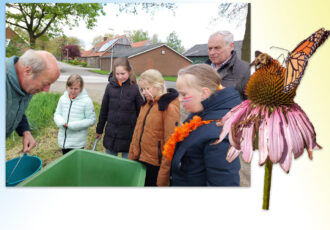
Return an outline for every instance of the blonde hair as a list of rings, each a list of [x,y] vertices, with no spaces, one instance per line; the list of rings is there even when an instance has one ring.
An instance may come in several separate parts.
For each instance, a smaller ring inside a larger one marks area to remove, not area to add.
[[[84,83],[83,79],[80,75],[76,74],[71,74],[73,75],[70,75],[68,79],[67,78],[66,87],[70,87],[74,84],[78,82],[80,82],[80,88],[83,89]]]
[[[189,87],[194,88],[199,90],[203,87],[209,88],[212,94],[218,91],[219,85],[221,84],[221,80],[219,75],[210,65],[204,64],[194,64],[196,65],[191,65],[187,67],[183,68],[178,71],[178,78],[182,79],[187,85]],[[189,77],[189,75],[193,76],[194,77]]]
[[[160,89],[161,94],[165,94],[167,91],[165,84],[165,82],[162,75],[158,70],[154,69],[150,69],[145,71],[140,75],[140,77],[138,81],[139,82],[143,81],[146,82],[152,86]]]

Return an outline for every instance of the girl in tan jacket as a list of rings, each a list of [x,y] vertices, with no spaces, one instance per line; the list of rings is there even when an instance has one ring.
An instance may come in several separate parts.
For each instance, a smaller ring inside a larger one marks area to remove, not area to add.
[[[171,162],[165,157],[162,154],[163,147],[166,142],[174,131],[175,126],[179,125],[180,119],[180,107],[178,97],[178,92],[174,89],[166,89],[164,80],[161,73],[158,70],[150,69],[141,74],[138,84],[140,89],[146,100],[145,104],[141,108],[134,132],[129,151],[129,159],[135,160],[143,163],[146,167],[146,177],[145,186],[169,186],[169,175]]]

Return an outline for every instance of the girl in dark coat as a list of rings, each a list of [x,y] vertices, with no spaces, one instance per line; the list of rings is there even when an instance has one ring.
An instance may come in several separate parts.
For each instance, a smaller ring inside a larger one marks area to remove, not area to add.
[[[124,158],[128,158],[128,152],[135,126],[137,118],[139,114],[140,108],[144,101],[139,91],[136,80],[129,62],[128,62],[127,58],[117,58],[114,63],[114,73],[107,86],[103,98],[99,118],[96,130],[97,138],[101,139],[105,125],[105,131],[103,143],[107,153],[117,156],[120,151]]]
[[[221,127],[216,127],[215,120],[219,119],[225,115],[229,110],[241,102],[239,93],[233,87],[223,88],[220,83],[220,79],[216,72],[209,66],[205,64],[197,64],[180,70],[178,74],[177,87],[179,94],[179,99],[184,109],[191,113],[188,117],[186,121],[192,123],[192,118],[198,116],[204,121],[209,121],[204,124],[191,131],[182,141],[176,143],[175,149],[171,165],[171,186],[239,186],[240,182],[239,174],[240,166],[239,158],[230,163],[226,161],[226,154],[229,147],[228,139],[216,145],[212,145],[218,138],[221,131]]]

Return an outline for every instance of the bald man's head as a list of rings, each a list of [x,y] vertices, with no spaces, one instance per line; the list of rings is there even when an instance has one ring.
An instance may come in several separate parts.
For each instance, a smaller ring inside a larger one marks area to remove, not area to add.
[[[47,51],[43,51],[27,50],[19,59],[16,65],[15,64],[16,68],[20,85],[22,89],[26,92],[30,94],[34,94],[43,91],[49,91],[50,85],[57,80],[60,74],[60,71],[58,66],[57,61],[53,55]]]

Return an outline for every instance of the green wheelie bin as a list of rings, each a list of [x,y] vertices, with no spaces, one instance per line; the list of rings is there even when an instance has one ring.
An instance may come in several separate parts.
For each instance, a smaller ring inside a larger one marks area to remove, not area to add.
[[[145,166],[139,162],[89,150],[79,149],[75,149],[57,159],[43,168],[37,173],[16,186],[35,186],[39,187],[44,186],[144,186],[146,171]]]

